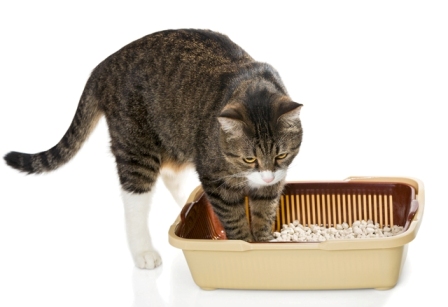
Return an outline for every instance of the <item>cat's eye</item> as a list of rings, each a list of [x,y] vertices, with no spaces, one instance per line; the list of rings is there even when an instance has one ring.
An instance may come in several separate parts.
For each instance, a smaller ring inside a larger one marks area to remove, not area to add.
[[[278,155],[277,154],[276,159],[282,159],[287,158],[285,157],[289,154],[285,153],[283,153]]]
[[[247,163],[253,163],[257,160],[256,159],[255,157],[247,157],[242,159]]]

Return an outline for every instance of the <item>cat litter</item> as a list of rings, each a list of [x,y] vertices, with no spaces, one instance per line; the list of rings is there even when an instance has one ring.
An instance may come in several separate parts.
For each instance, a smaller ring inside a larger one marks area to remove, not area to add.
[[[315,224],[308,226],[301,225],[297,219],[292,223],[283,225],[281,231],[272,233],[276,239],[271,242],[322,242],[328,240],[333,240],[377,238],[389,237],[403,233],[403,227],[401,226],[395,225],[391,227],[386,226],[381,228],[378,223],[374,223],[370,220],[355,221],[351,227],[345,222],[329,228]]]
[[[287,182],[278,207],[277,218],[271,228],[277,239],[272,242],[260,242],[250,243],[239,240],[227,240],[223,229],[200,187],[195,190],[169,231],[169,240],[171,245],[182,250],[194,281],[200,288],[209,290],[218,288],[237,289],[291,290],[376,288],[383,290],[392,288],[397,284],[407,253],[409,244],[416,236],[422,220],[424,208],[424,185],[419,179],[406,177],[351,177],[341,181],[297,182]],[[305,241],[295,240],[294,235],[303,231],[311,236]]]

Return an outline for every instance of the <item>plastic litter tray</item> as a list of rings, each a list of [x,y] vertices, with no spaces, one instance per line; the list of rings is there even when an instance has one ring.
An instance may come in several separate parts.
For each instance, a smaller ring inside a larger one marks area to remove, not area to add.
[[[396,225],[405,227],[401,234],[392,237],[336,240],[329,240],[322,242],[276,242],[250,243],[239,240],[227,240],[223,228],[214,214],[208,201],[200,187],[193,191],[187,203],[169,231],[169,241],[172,246],[182,249],[195,283],[203,289],[210,290],[218,288],[239,289],[301,290],[312,289],[345,289],[374,288],[383,290],[392,288],[397,284],[407,253],[408,245],[416,236],[422,219],[424,208],[424,185],[419,179],[406,177],[350,177],[343,181],[295,182],[288,182],[281,198],[276,220],[272,227],[277,231],[285,224],[298,220],[304,225],[315,224],[328,227],[345,222],[350,224],[356,220],[372,220],[382,226]]]

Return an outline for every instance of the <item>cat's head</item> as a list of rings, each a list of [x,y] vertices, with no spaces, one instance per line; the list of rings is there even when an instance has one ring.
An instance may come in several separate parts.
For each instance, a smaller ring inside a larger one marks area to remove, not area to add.
[[[246,177],[250,187],[255,188],[272,185],[281,181],[285,178],[287,169],[299,151],[302,140],[302,128],[299,116],[302,105],[292,101],[288,96],[280,94],[267,88],[256,88],[252,90],[245,91],[244,95],[240,95],[225,107],[218,118],[220,125],[220,142],[222,153],[228,161]]]

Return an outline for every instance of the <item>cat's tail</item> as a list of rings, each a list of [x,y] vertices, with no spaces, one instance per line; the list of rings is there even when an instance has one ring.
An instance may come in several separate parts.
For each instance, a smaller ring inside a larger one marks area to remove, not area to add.
[[[95,127],[102,113],[99,108],[97,99],[86,89],[83,93],[73,120],[67,131],[58,144],[46,151],[34,154],[21,153],[12,151],[5,155],[4,158],[7,164],[18,170],[29,174],[47,172],[58,168],[70,160],[78,151],[91,132]]]

